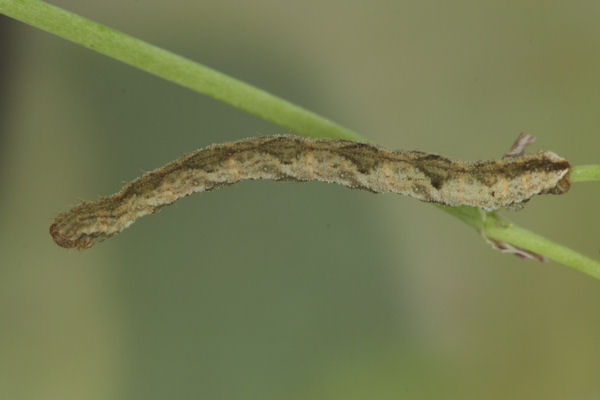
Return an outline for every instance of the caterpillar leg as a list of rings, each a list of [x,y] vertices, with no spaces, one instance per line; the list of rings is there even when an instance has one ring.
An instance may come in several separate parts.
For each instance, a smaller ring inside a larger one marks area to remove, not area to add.
[[[495,249],[508,254],[512,254],[520,258],[533,260],[541,262],[548,262],[547,258],[539,254],[523,248],[517,246],[510,243],[490,238],[486,235],[483,229],[479,232],[484,239],[488,243]],[[480,209],[481,214],[484,224],[487,217],[487,212]]]
[[[526,133],[522,132],[515,141],[507,152],[501,158],[516,157],[523,155],[527,146],[535,142],[535,137]]]

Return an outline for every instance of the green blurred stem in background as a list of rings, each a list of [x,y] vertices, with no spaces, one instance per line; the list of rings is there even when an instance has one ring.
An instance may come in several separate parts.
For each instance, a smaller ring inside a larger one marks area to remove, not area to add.
[[[25,23],[36,27],[153,74],[241,109],[292,131],[315,137],[330,137],[363,140],[359,135],[327,119],[243,82],[183,57],[99,24],[59,8],[40,1],[32,0],[0,0],[0,12]]]
[[[255,87],[185,58],[38,0],[0,0],[0,13],[56,35],[198,92],[212,97],[283,127],[297,134],[314,137],[328,137],[364,141],[362,136],[327,119]],[[439,207],[474,228],[486,237],[505,242],[544,256],[600,279],[600,262],[517,226],[494,213],[484,213],[474,207]],[[571,176],[573,182],[600,181],[600,165],[573,166]]]

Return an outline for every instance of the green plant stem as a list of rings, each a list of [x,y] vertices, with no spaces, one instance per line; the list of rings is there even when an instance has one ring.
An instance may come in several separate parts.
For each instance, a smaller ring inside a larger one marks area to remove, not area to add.
[[[314,113],[275,96],[269,93],[190,60],[62,9],[37,0],[0,0],[0,12],[20,21],[46,31],[190,89],[207,95],[283,127],[293,132],[307,136],[318,137],[348,138],[354,140],[365,141],[358,134]]]
[[[519,247],[544,256],[555,261],[571,267],[587,274],[597,279],[600,279],[600,262],[579,253],[571,249],[559,244],[518,226],[506,219],[493,212],[485,213],[476,208],[465,206],[454,207],[438,206],[443,210],[465,222],[486,237],[500,241],[510,243]]]
[[[600,181],[600,165],[583,165],[579,166],[576,166],[571,169],[571,181],[574,182],[597,181]]]
[[[362,136],[331,121],[257,88],[187,59],[38,0],[0,0],[0,12],[23,22],[61,37],[203,94],[208,95],[288,129],[297,134],[315,137],[329,137],[365,141]],[[494,213],[483,213],[478,209],[470,207],[439,207],[456,217],[490,238],[506,242],[542,255],[594,277],[600,280],[600,262],[585,256],[517,226]],[[600,165],[573,166],[571,177],[573,182],[600,180]]]

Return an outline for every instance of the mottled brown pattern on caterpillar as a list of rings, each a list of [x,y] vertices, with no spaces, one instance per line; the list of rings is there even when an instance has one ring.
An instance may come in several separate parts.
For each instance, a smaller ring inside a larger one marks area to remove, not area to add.
[[[314,180],[336,183],[352,188],[380,193],[391,192],[410,196],[419,200],[452,206],[465,205],[474,206],[488,211],[521,204],[535,195],[546,193],[560,194],[569,190],[569,162],[550,151],[507,157],[501,160],[464,162],[416,151],[392,151],[374,145],[345,140],[315,139],[288,135],[260,137],[222,144],[212,145],[176,160],[129,183],[120,192],[93,202],[84,202],[57,217],[49,230],[56,244],[65,247],[87,248],[125,229],[138,218],[155,212],[180,198],[196,192],[208,191],[246,179],[262,179],[304,181]]]

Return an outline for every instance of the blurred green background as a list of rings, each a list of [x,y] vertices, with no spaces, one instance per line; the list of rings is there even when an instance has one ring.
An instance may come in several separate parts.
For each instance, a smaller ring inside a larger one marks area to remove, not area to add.
[[[427,204],[393,195],[375,195],[320,183],[248,182],[185,199],[88,251],[57,248],[47,233],[54,216],[80,201],[114,193],[126,181],[207,144],[263,134],[283,133],[281,128],[35,29],[1,17],[0,168],[0,399],[153,399],[176,398],[248,399],[600,399],[600,282],[556,263],[532,263],[494,251],[470,228]],[[521,130],[537,136],[536,149],[550,149],[578,164],[598,163],[600,115],[600,3],[596,1],[252,1],[115,0],[96,2],[57,0],[52,3],[240,78],[339,122],[388,147],[429,151],[464,159],[500,157]],[[600,185],[581,183],[566,195],[535,198],[522,212],[504,212],[523,226],[598,258]]]

